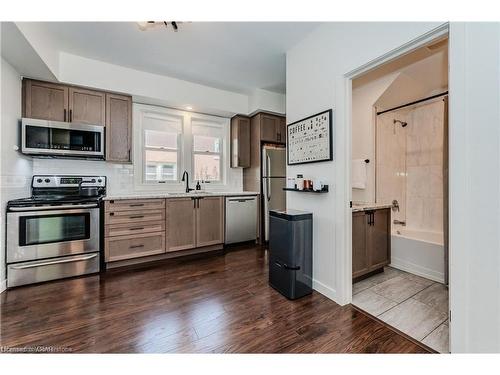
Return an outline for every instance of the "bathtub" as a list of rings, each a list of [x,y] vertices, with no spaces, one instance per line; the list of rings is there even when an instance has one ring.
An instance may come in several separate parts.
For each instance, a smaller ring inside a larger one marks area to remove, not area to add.
[[[438,282],[444,283],[444,269],[445,265],[444,258],[444,242],[443,233],[418,230],[397,227],[392,229],[391,242],[391,266]]]

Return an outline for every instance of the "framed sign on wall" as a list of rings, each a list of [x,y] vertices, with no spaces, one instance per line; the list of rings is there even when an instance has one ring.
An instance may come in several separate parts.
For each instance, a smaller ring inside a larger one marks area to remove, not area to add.
[[[332,109],[313,115],[293,123],[287,125],[287,161],[288,165],[292,165],[310,163],[333,160],[333,116]]]

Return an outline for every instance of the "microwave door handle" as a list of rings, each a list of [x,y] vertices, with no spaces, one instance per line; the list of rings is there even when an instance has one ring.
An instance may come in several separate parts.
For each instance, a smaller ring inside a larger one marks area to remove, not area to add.
[[[44,262],[39,262],[33,264],[17,265],[19,266],[13,265],[12,264],[11,268],[16,269],[25,269],[38,267],[57,264],[75,262],[84,260],[88,260],[96,257],[98,255],[96,254],[90,254],[92,255],[88,255],[75,258],[67,259],[62,259]]]

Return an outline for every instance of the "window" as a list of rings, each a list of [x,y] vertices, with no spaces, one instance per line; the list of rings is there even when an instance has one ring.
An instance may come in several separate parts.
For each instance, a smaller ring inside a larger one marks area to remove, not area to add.
[[[133,154],[134,164],[134,183],[137,189],[170,191],[169,190],[181,191],[184,187],[184,183],[180,182],[183,171],[188,171],[192,188],[197,181],[210,183],[206,188],[218,188],[224,184],[232,183],[233,178],[241,178],[241,174],[230,169],[227,159],[229,157],[228,142],[230,130],[230,121],[226,118],[186,112],[168,108],[138,104],[134,104],[134,150]]]
[[[169,181],[177,181],[178,178],[180,154],[179,149],[179,144],[181,129],[180,121],[172,121],[168,118],[164,118],[151,116],[152,117],[144,117],[143,130],[143,183],[161,183]]]
[[[222,154],[223,135],[223,129],[220,125],[208,124],[204,124],[193,121],[193,163],[194,179],[203,181],[218,182],[222,182],[222,174],[221,176],[223,153]]]

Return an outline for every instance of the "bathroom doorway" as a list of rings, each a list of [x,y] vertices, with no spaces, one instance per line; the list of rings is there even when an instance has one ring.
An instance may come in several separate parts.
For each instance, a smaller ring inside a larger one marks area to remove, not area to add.
[[[448,255],[448,37],[443,36],[374,69],[352,80],[352,163],[351,170],[352,206],[352,304],[365,312],[432,350],[443,353],[449,353]]]

